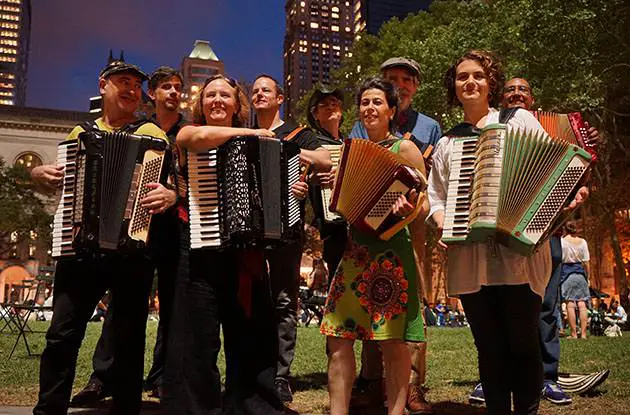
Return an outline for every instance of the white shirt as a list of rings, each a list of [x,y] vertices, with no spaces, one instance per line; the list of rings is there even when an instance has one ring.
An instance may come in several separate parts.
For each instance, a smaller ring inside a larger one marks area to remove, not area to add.
[[[590,257],[587,242],[583,239],[579,237],[579,243],[575,243],[569,240],[565,237],[561,238],[562,254],[562,263],[578,263],[590,261]]]
[[[545,243],[529,257],[522,256],[497,243],[493,247],[483,242],[464,245],[451,245],[448,249],[448,276],[447,287],[449,295],[458,295],[478,292],[482,286],[495,285],[517,285],[528,284],[532,290],[542,298],[551,272],[551,260],[550,245]],[[437,211],[445,209],[450,171],[450,156],[452,151],[453,139],[445,136],[438,143],[433,156],[433,164],[428,181],[428,196],[430,204],[429,218]],[[507,123],[509,129],[542,130],[542,126],[529,111],[519,109]],[[499,111],[491,108],[485,125],[499,123]]]

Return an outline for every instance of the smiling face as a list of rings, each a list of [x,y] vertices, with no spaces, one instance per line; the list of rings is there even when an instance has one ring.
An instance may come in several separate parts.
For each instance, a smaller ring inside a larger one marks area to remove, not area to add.
[[[469,104],[484,104],[489,107],[489,85],[488,78],[483,68],[480,63],[474,60],[465,60],[456,67],[455,84],[455,90],[458,100],[465,106]]]
[[[237,92],[235,88],[230,85],[225,79],[220,78],[212,81],[205,87],[202,93],[202,108],[204,117],[207,125],[222,126],[232,126],[233,115],[238,111],[238,101],[236,96]]]
[[[370,139],[376,140],[380,140],[386,137],[389,131],[390,122],[395,114],[396,108],[389,107],[385,93],[382,89],[371,88],[366,90],[362,93],[359,105],[359,113],[361,120],[367,131]]]
[[[517,107],[530,110],[534,102],[531,88],[527,80],[520,78],[514,78],[505,83],[502,101],[502,106],[505,108],[512,108]]]
[[[99,78],[99,87],[103,102],[103,107],[104,111],[114,111],[122,115],[129,116],[135,112],[139,106],[142,94],[142,80],[137,76],[130,73],[120,73],[111,75],[106,78]]]
[[[149,94],[154,101],[155,101],[156,107],[160,107],[165,109],[168,111],[178,111],[181,101],[182,83],[179,77],[174,76],[159,83],[155,90],[149,90]]]
[[[283,102],[284,96],[279,94],[274,80],[266,77],[259,77],[254,83],[252,87],[252,104],[256,112],[263,111],[275,112],[278,111]]]

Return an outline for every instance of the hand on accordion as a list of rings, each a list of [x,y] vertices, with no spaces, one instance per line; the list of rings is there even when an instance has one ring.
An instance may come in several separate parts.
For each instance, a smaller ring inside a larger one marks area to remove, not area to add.
[[[574,210],[575,209],[584,203],[588,198],[590,193],[588,187],[584,186],[583,186],[578,189],[578,190],[574,198],[567,207],[563,208],[565,212]]]
[[[256,129],[254,130],[254,134],[255,136],[270,137],[275,137],[275,133],[273,131],[266,129]]]
[[[322,188],[332,188],[333,186],[333,182],[336,170],[336,169],[337,168],[333,167],[330,172],[322,172],[316,173],[315,177]]]
[[[302,181],[297,181],[299,182],[294,183],[291,188],[292,191],[294,196],[299,200],[304,200],[306,197],[308,193],[308,185],[307,183]]]
[[[62,185],[64,176],[64,165],[43,165],[34,168],[31,172],[31,177],[37,184],[46,188],[49,190],[54,190]]]
[[[148,183],[146,186],[152,190],[147,193],[146,197],[141,200],[140,202],[143,208],[148,209],[150,214],[155,214],[164,212],[167,209],[175,204],[176,200],[176,191],[165,188],[161,183]]]
[[[418,200],[418,194],[416,190],[412,189],[409,193],[409,199],[406,198],[405,195],[401,195],[393,204],[392,213],[397,216],[404,218],[410,215],[414,212],[416,204]]]

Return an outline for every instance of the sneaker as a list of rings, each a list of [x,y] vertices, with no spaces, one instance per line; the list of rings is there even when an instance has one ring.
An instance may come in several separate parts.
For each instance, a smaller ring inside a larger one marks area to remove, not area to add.
[[[276,378],[274,383],[276,394],[278,399],[284,403],[292,402],[293,398],[292,393],[288,380],[283,378]]]
[[[571,397],[564,392],[563,389],[554,382],[550,381],[545,381],[542,392],[542,397],[555,404],[570,404],[572,401]]]
[[[472,392],[469,396],[469,402],[473,404],[485,404],[485,398],[483,388],[481,383],[478,383],[475,387]]]
[[[434,413],[431,406],[427,401],[421,388],[413,384],[409,384],[408,394],[406,406],[408,411],[409,415],[431,415]]]
[[[70,406],[87,406],[95,404],[112,395],[104,387],[102,383],[98,381],[90,380],[86,386],[71,399]]]

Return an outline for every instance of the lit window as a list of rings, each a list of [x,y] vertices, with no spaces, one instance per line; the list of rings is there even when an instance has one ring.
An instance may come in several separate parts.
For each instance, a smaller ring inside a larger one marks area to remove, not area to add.
[[[305,7],[305,2],[303,1],[301,1],[300,4],[301,7]]]
[[[319,24],[315,22],[311,22],[310,25],[311,28],[318,28],[319,26]]]
[[[40,157],[34,153],[24,153],[16,159],[15,165],[23,167],[29,171],[35,167],[40,166],[43,164]]]
[[[340,11],[339,7],[335,6],[334,5],[331,9],[332,12],[338,13]]]
[[[332,31],[335,32],[339,32],[339,26],[335,25],[332,25],[331,28]]]

